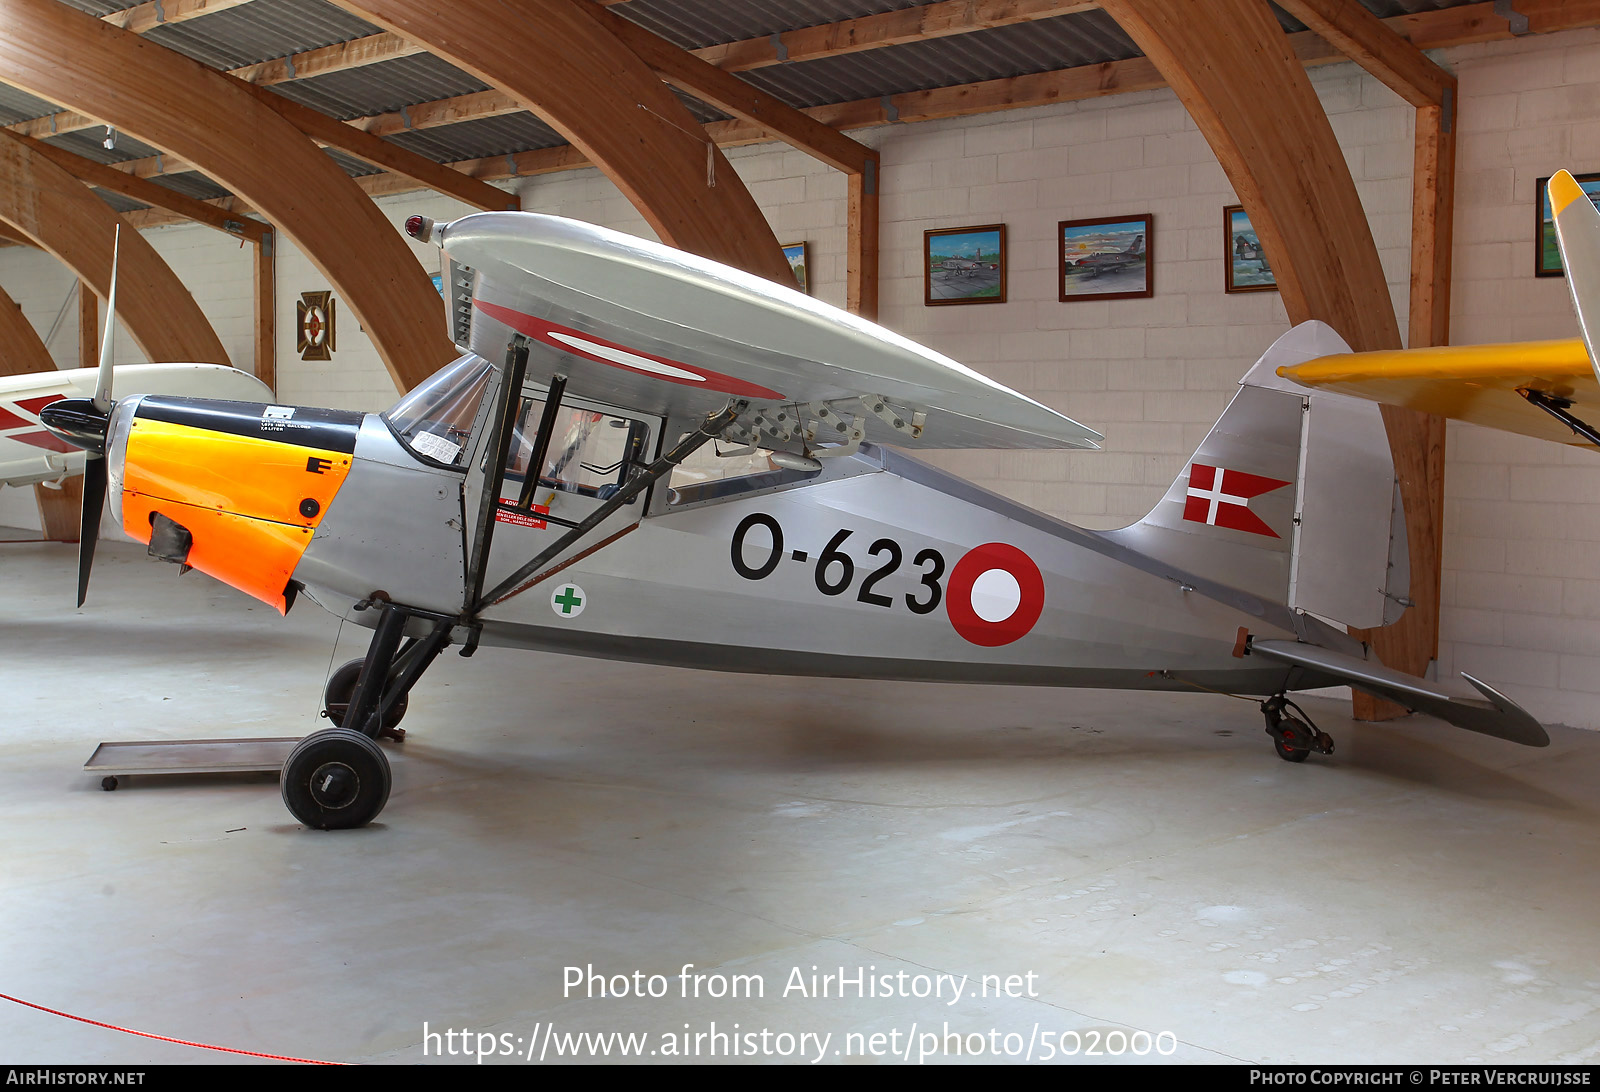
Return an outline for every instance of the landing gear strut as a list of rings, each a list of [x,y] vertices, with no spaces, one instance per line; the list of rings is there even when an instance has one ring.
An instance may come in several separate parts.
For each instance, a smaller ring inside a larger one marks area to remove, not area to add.
[[[1272,737],[1275,750],[1279,757],[1290,762],[1303,762],[1312,749],[1325,756],[1334,753],[1334,743],[1331,737],[1316,728],[1304,710],[1280,693],[1263,701],[1259,706],[1266,720],[1266,733]],[[1291,708],[1299,717],[1288,714]]]
[[[366,825],[380,813],[387,800],[393,780],[388,761],[376,741],[381,735],[400,739],[405,735],[396,726],[405,712],[409,691],[448,643],[454,619],[423,614],[397,604],[385,603],[365,659],[344,664],[331,678],[325,695],[324,713],[336,727],[316,732],[301,740],[284,763],[280,786],[285,805],[300,822],[319,829],[342,829]],[[414,620],[432,621],[426,636],[404,639],[405,629]]]
[[[354,659],[344,664],[332,673],[325,689],[323,716],[336,727],[342,726],[358,684],[366,659]],[[408,695],[402,695],[392,707],[380,730],[379,737],[400,740],[405,739],[406,731],[398,726],[408,708]],[[396,658],[397,665],[404,656],[407,649],[403,648]],[[415,644],[415,638],[407,644]],[[391,685],[394,680],[391,672]]]

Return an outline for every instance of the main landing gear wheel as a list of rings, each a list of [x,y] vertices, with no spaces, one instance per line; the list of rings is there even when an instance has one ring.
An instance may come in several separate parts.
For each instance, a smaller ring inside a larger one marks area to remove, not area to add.
[[[332,672],[325,690],[324,714],[335,727],[342,727],[345,714],[354,695],[364,659],[353,659]],[[403,739],[405,734],[398,726],[406,713],[409,694],[397,700],[380,735],[396,739]]]
[[[336,728],[319,731],[304,738],[291,752],[283,767],[280,786],[283,799],[289,811],[305,826],[327,830],[365,826],[381,812],[388,799],[392,778],[388,760],[374,739],[353,730]]]
[[[1296,739],[1309,738],[1310,734],[1308,727],[1292,717],[1286,717],[1277,729],[1272,732],[1274,746],[1278,757],[1286,761],[1298,763],[1304,761],[1310,753],[1310,747],[1296,745]]]
[[[1328,734],[1316,729],[1302,709],[1289,700],[1281,693],[1263,701],[1260,707],[1266,721],[1266,732],[1272,738],[1275,751],[1282,760],[1295,763],[1303,762],[1312,750],[1324,755],[1334,754],[1334,742]],[[1300,717],[1290,715],[1286,710],[1292,708]]]

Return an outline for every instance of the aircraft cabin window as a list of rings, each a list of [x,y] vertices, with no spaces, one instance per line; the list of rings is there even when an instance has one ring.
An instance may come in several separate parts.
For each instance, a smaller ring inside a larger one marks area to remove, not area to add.
[[[642,457],[649,428],[643,423],[598,411],[563,405],[557,412],[545,464],[538,479],[540,488],[607,499],[623,481],[627,462]],[[507,493],[517,496],[526,477],[544,407],[544,399],[524,397],[519,409],[506,463]]]
[[[493,369],[491,362],[473,354],[467,354],[435,374],[407,394],[382,416],[402,442],[415,453],[433,462],[455,468],[463,464],[469,438]]]

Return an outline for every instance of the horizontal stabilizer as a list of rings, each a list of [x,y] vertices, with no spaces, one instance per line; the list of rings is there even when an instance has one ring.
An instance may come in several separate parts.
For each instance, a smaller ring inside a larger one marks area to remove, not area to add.
[[[1249,653],[1300,667],[1418,712],[1430,714],[1461,728],[1528,746],[1542,747],[1549,745],[1549,737],[1541,724],[1514,702],[1479,680],[1463,672],[1461,676],[1488,700],[1454,697],[1425,680],[1387,668],[1380,664],[1310,644],[1281,640],[1254,640],[1249,646]]]

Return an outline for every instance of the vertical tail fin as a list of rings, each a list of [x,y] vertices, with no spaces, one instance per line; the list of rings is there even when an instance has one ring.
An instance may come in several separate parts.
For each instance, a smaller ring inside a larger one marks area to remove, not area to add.
[[[1191,573],[1296,609],[1362,628],[1389,624],[1399,618],[1408,583],[1404,527],[1387,436],[1378,406],[1343,396],[1307,390],[1276,375],[1278,367],[1351,350],[1330,327],[1318,321],[1298,325],[1273,344],[1241,381],[1240,389],[1160,503],[1138,524],[1108,534],[1135,549]]]

